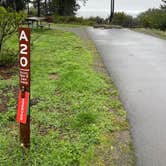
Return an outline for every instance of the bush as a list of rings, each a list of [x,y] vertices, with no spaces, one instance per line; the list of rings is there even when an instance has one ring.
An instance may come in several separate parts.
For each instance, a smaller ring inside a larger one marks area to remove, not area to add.
[[[9,49],[3,49],[0,53],[0,66],[9,66],[14,65],[17,61],[17,52],[15,50]]]
[[[0,6],[0,14],[3,13],[7,13],[6,9],[4,7]]]
[[[87,25],[91,26],[95,24],[96,21],[92,20],[92,18],[88,19],[84,19],[83,17],[67,16],[59,16],[55,15],[54,18],[54,22],[60,24],[74,24],[83,25]]]
[[[35,8],[31,7],[30,6],[29,12],[29,16],[36,16],[37,14],[37,10]]]
[[[1,11],[0,14],[0,59],[2,64],[6,63],[4,62],[8,63],[8,61],[13,61],[13,59],[10,60],[7,58],[12,57],[10,56],[14,54],[9,51],[6,51],[4,47],[4,49],[2,49],[2,47],[5,41],[8,37],[12,37],[10,36],[17,31],[18,31],[18,28],[21,23],[25,18],[25,14],[22,12],[19,13],[15,12],[6,12],[1,6],[0,11]],[[6,57],[6,58],[4,57],[5,55]],[[3,52],[1,51],[3,50]],[[9,56],[8,54],[9,52]]]
[[[98,16],[96,17],[92,17],[88,18],[88,20],[94,23],[101,24],[105,23],[105,19]]]
[[[164,30],[166,29],[166,12],[164,10],[158,9],[150,9],[147,11],[142,13],[138,16],[139,22],[141,27],[149,28],[153,28],[157,29]]]
[[[60,23],[61,25],[62,23],[69,23],[72,24],[72,23],[77,23],[81,21],[81,18],[78,19],[78,18],[75,17],[75,16],[58,16],[57,15],[54,17],[54,21],[55,23]],[[80,19],[80,20],[79,19]],[[78,21],[79,20],[79,21]]]
[[[128,15],[123,12],[117,12],[116,14],[115,12],[112,22],[112,24],[116,25],[120,25],[124,27],[132,27],[133,25],[133,20],[134,20],[132,16]]]

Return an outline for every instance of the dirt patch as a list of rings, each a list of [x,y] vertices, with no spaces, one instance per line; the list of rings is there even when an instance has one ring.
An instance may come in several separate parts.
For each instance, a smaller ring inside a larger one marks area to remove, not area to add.
[[[57,80],[59,77],[60,76],[56,73],[51,73],[50,75],[49,73],[49,78],[55,80]]]
[[[105,66],[102,62],[101,59],[97,59],[97,56],[93,65],[93,67],[97,72],[106,73],[107,73]]]
[[[2,90],[1,96],[0,100],[1,98],[0,107],[0,112],[6,112],[8,110],[7,105],[7,104],[9,100],[9,98],[7,96],[7,90],[5,89],[6,90]]]
[[[4,112],[7,111],[7,105],[5,104],[0,104],[0,112]]]
[[[10,79],[10,78],[18,73],[18,67],[17,66],[9,67],[4,67],[0,66],[0,76],[4,79]]]
[[[5,89],[1,89],[0,96],[0,112],[4,112],[8,111],[8,107],[7,105],[10,99],[8,95],[9,91],[13,93],[13,96],[17,98],[18,90],[18,88],[16,87],[6,87]],[[16,75],[17,73],[18,75],[18,69],[17,65],[13,66],[0,66],[0,79],[5,80],[7,80],[11,78],[11,77]]]
[[[106,135],[105,138],[104,138],[107,143],[106,146],[99,145],[96,151],[96,156],[98,156],[97,162],[99,162],[100,160],[101,165],[108,166],[113,165],[122,166],[120,165],[129,166],[134,165],[134,155],[132,158],[130,152],[131,149],[129,148],[132,148],[131,143],[130,135],[129,131],[119,131],[121,132],[116,132],[109,135]]]
[[[39,124],[38,126],[38,130],[40,134],[40,135],[44,136],[48,134],[50,130],[55,131],[58,129],[54,126],[49,125],[51,126],[47,126]]]
[[[33,106],[38,104],[39,102],[39,98],[34,98],[30,100],[30,105]]]
[[[3,89],[0,95],[1,96],[0,99],[0,113],[3,112],[9,111],[8,110],[8,106],[7,105],[10,99],[8,95],[9,90],[11,92],[12,92],[14,97],[17,98],[18,88],[16,87],[8,87],[5,89]]]

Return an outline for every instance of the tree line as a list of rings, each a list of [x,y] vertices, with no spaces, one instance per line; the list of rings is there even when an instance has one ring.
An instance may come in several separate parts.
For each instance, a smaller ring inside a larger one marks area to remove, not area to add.
[[[124,27],[136,27],[153,28],[162,30],[166,30],[166,0],[162,0],[161,3],[160,8],[148,9],[147,11],[143,12],[136,17],[135,18],[122,12],[115,13],[112,23],[113,24],[120,25]]]
[[[39,16],[43,15],[47,15],[56,14],[62,16],[71,16],[75,15],[77,10],[80,8],[80,3],[85,4],[87,0],[0,0],[0,5],[6,8],[7,9],[12,9],[18,12],[22,10],[27,9],[29,13],[29,11],[30,7],[33,6],[36,10],[37,8],[37,15]]]

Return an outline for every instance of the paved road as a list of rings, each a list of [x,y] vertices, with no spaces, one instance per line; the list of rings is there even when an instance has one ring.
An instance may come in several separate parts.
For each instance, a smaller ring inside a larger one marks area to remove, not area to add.
[[[103,57],[104,61],[118,88],[120,92],[120,95],[125,107],[128,112],[128,117],[130,121],[132,128],[131,130],[133,137],[136,150],[137,164],[139,166],[166,166],[166,40],[162,40],[154,37],[124,29],[118,29],[106,30],[89,28],[88,32],[95,43],[99,52],[100,52]]]

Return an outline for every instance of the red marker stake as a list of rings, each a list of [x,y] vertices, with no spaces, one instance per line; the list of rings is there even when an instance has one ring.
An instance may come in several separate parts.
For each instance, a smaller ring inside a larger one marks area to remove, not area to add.
[[[20,66],[19,82],[20,88],[19,93],[18,102],[17,119],[16,119],[19,124],[20,122],[20,138],[21,146],[27,148],[31,147],[30,146],[30,29],[28,28],[19,28],[19,68]]]

